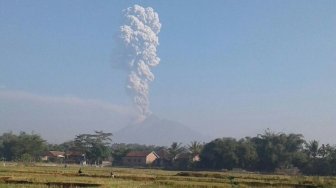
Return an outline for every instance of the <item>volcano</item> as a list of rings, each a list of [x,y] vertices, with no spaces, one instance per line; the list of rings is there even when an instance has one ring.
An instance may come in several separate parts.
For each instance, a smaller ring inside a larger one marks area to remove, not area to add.
[[[114,133],[113,140],[117,143],[134,143],[151,145],[166,146],[170,145],[173,142],[180,142],[184,144],[188,144],[192,141],[198,141],[202,142],[210,140],[208,137],[182,124],[178,122],[173,121],[159,118],[154,115],[152,115],[140,123],[129,125]]]

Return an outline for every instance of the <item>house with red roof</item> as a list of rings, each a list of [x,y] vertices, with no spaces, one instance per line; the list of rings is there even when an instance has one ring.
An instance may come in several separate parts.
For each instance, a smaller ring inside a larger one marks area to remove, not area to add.
[[[153,151],[149,152],[143,151],[131,151],[124,157],[123,158],[123,165],[128,166],[141,166],[154,165],[159,158],[159,156]]]
[[[63,161],[63,160],[65,157],[65,152],[59,151],[50,151],[46,152],[44,156],[41,157],[42,161],[51,161],[49,162]]]

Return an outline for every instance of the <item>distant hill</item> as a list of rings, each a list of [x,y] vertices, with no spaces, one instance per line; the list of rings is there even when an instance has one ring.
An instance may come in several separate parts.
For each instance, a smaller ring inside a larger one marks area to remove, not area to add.
[[[118,143],[135,143],[151,145],[158,145],[167,146],[174,142],[181,142],[187,144],[194,140],[203,142],[204,141],[209,141],[208,137],[182,124],[177,122],[164,119],[161,119],[156,116],[152,115],[142,122],[140,123],[129,125],[114,133],[113,138],[113,142]]]

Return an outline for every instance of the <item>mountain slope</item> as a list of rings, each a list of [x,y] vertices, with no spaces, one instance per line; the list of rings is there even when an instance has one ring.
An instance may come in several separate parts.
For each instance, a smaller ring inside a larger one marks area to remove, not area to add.
[[[127,126],[116,132],[113,137],[115,142],[120,143],[134,143],[156,145],[164,145],[168,146],[173,142],[181,142],[187,144],[194,140],[199,141],[206,141],[210,139],[198,132],[193,130],[188,127],[177,122],[172,121],[159,118],[153,115],[140,123]]]

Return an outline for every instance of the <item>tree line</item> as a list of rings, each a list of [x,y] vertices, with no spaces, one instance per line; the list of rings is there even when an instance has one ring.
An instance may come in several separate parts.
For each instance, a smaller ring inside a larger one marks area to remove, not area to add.
[[[267,129],[263,134],[260,134],[255,137],[248,137],[238,140],[231,138],[219,138],[205,144],[200,154],[201,160],[199,164],[199,168],[212,169],[228,169],[239,168],[252,171],[271,172],[280,169],[291,169],[298,168],[303,174],[312,175],[336,175],[336,147],[328,144],[324,144],[320,145],[318,141],[314,140],[310,141],[305,141],[303,135],[299,134],[295,134],[275,133]]]
[[[297,169],[302,173],[308,175],[336,175],[336,147],[328,144],[320,144],[317,140],[306,141],[302,134],[295,134],[277,133],[267,130],[265,132],[254,137],[246,137],[241,139],[229,138],[218,138],[206,143],[202,143],[194,141],[185,146],[178,142],[174,142],[168,147],[163,146],[132,144],[116,143],[112,143],[112,134],[100,131],[96,131],[92,134],[81,134],[76,136],[73,140],[65,142],[61,144],[50,144],[39,135],[34,133],[27,133],[23,132],[16,134],[11,132],[3,133],[0,137],[0,156],[3,161],[17,161],[34,162],[39,161],[41,157],[45,152],[53,150],[68,152],[69,151],[76,151],[84,153],[89,164],[100,164],[104,160],[113,158],[113,165],[122,165],[122,159],[129,151],[165,151],[168,162],[164,168],[172,169],[195,170],[224,170],[241,169],[249,171],[268,172],[272,172],[283,169]]]

